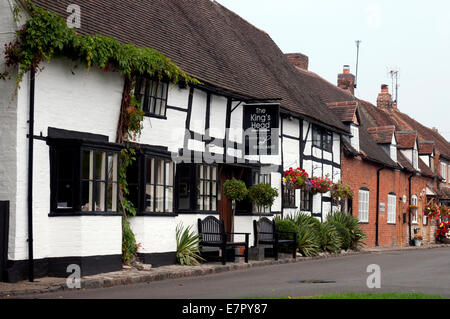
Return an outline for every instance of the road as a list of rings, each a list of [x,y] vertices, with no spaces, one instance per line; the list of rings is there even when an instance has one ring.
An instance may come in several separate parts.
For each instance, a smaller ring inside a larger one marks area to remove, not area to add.
[[[337,257],[291,264],[287,264],[255,268],[246,270],[215,274],[206,276],[169,280],[149,283],[98,289],[76,290],[30,296],[28,298],[100,298],[104,299],[127,298],[137,299],[148,298],[196,299],[201,298],[209,299],[263,297],[302,296],[310,296],[327,293],[342,292],[420,292],[445,296],[450,298],[450,248],[429,249],[388,252]],[[381,272],[381,289],[368,289],[367,284],[367,279],[371,274],[367,272],[367,267],[372,264],[380,265]]]

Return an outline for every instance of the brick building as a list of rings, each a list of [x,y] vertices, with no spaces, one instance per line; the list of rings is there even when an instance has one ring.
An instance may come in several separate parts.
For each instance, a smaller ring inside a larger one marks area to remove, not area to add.
[[[374,246],[408,245],[416,232],[423,235],[425,241],[434,241],[434,228],[423,214],[423,209],[426,204],[439,201],[444,204],[448,197],[448,153],[450,149],[449,143],[435,130],[427,128],[399,111],[395,102],[393,102],[387,85],[383,85],[377,99],[377,106],[355,97],[354,92],[355,77],[350,72],[349,66],[344,66],[343,73],[338,75],[337,87],[307,70],[307,58],[301,55],[289,54],[288,57],[300,73],[309,75],[311,88],[319,93],[321,98],[351,132],[351,137],[343,137],[341,160],[342,180],[351,186],[355,193],[354,199],[342,204],[342,209],[347,211],[359,219],[367,236],[366,245]],[[441,182],[441,173],[445,181]],[[296,56],[299,61],[293,61]]]

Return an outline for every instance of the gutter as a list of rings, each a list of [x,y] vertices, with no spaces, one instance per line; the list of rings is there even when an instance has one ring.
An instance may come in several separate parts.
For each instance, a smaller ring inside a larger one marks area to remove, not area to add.
[[[28,164],[28,231],[28,257],[29,279],[30,283],[34,281],[34,267],[33,244],[33,157],[34,135],[34,113],[35,91],[35,72],[33,67],[30,73],[30,87],[29,110],[29,132],[28,137],[29,141]]]
[[[412,177],[416,175],[417,174],[413,173],[408,177],[409,196],[409,205],[413,204],[412,203],[412,199],[411,197],[412,191]],[[412,228],[411,221],[411,211],[408,207],[408,218],[409,236],[409,245],[413,246],[412,245],[412,239],[411,232]]]

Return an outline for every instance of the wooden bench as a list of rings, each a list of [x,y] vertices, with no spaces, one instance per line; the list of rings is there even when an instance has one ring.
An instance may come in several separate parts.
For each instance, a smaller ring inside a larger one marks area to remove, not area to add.
[[[244,257],[247,264],[248,261],[249,233],[233,233],[225,232],[224,223],[213,216],[207,216],[204,220],[198,219],[198,233],[202,236],[199,245],[201,247],[219,247],[222,252],[221,260],[223,265],[225,265],[227,257],[227,248],[232,247],[245,246],[244,255],[236,255],[234,256]],[[233,241],[227,241],[228,235],[245,235],[245,241],[241,242]]]
[[[273,249],[275,260],[278,260],[278,252],[280,244],[288,244],[291,246],[293,258],[296,258],[297,242],[297,232],[286,232],[276,231],[276,226],[274,222],[265,217],[262,217],[259,222],[260,226],[260,229],[258,233],[258,221],[254,220],[253,224],[254,230],[254,245],[257,246],[258,244],[258,234],[259,236],[259,244],[268,245],[272,245]],[[280,234],[288,234],[292,235],[293,239],[280,239]]]

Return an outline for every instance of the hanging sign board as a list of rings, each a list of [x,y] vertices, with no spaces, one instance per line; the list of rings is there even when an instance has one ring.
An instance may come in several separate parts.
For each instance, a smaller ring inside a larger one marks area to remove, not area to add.
[[[245,155],[278,155],[279,133],[279,117],[280,105],[277,103],[260,103],[258,104],[245,104],[243,108],[243,125],[245,148]]]

